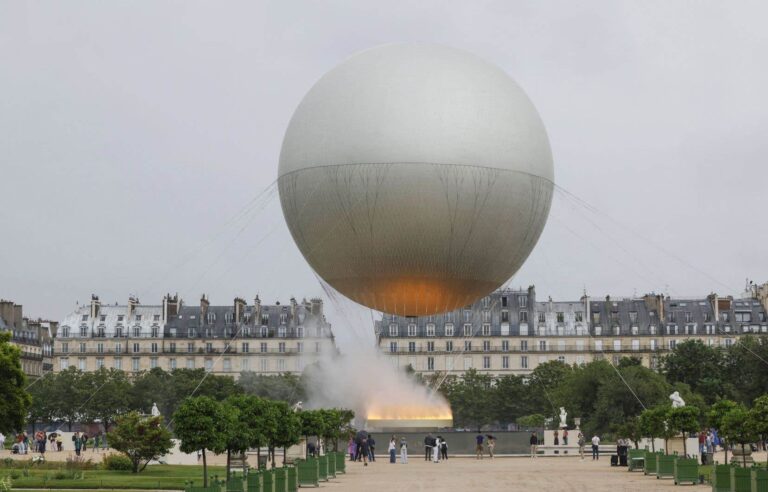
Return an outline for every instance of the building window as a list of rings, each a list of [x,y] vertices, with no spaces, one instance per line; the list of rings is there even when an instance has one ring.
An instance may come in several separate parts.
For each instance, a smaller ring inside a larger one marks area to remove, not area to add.
[[[502,296],[501,299],[501,303],[502,307],[507,307],[508,305],[508,297],[506,296]]]
[[[539,343],[539,351],[546,351],[547,349],[547,344],[546,340],[540,340]]]
[[[595,350],[599,352],[601,352],[603,349],[602,340],[595,340]]]
[[[614,340],[613,343],[613,350],[616,351],[620,351],[621,349],[621,340]]]
[[[668,346],[669,350],[674,350],[676,347],[676,340],[669,340],[668,342]]]
[[[153,369],[158,367],[158,358],[156,357],[151,357],[150,360],[150,368]]]
[[[564,313],[562,312],[558,312],[557,311],[556,316],[557,323],[564,323]]]
[[[434,370],[434,357],[428,357],[427,360],[427,370],[432,371]]]
[[[152,343],[151,346],[151,352],[153,353],[157,353],[158,351],[158,344],[156,343]]]
[[[286,370],[286,360],[282,358],[278,359],[277,360],[277,370],[282,372]]]
[[[445,336],[450,337],[450,336],[454,336],[454,325],[452,324],[446,324],[445,327]]]
[[[249,351],[249,344],[248,342],[244,342],[241,346],[242,347],[241,350],[243,353],[248,353]]]
[[[174,370],[177,368],[177,363],[176,358],[170,358],[169,361],[169,370],[173,371]]]
[[[78,359],[78,369],[81,371],[86,371],[87,366],[86,365],[86,358],[82,357]]]
[[[243,357],[241,360],[241,371],[249,371],[249,358],[247,357]]]
[[[204,368],[206,372],[211,372],[213,369],[213,360],[209,358],[206,358],[204,361]]]
[[[566,363],[566,359],[564,355],[559,355],[557,359],[559,362],[564,364]]]
[[[509,350],[509,341],[507,340],[503,340],[501,344],[501,350],[505,352],[508,352]]]
[[[600,326],[596,326],[594,329],[595,335],[597,336],[601,336],[602,332],[602,330]]]
[[[487,352],[490,351],[490,341],[488,340],[484,340],[483,343],[483,351]]]
[[[509,369],[509,356],[503,356],[502,359],[502,369]]]
[[[519,322],[522,323],[528,323],[528,312],[526,311],[520,311],[519,314]]]
[[[407,330],[408,336],[411,337],[415,337],[417,332],[415,324],[409,324]]]
[[[268,329],[266,326],[262,326],[261,328],[260,326],[260,337],[264,338],[268,337]]]
[[[427,343],[427,352],[434,352],[434,342],[430,341],[428,342]]]
[[[140,327],[137,326],[133,328],[133,337],[137,338],[140,337],[141,332]]]
[[[391,353],[396,353],[397,351],[397,342],[393,341],[389,343],[389,349]]]
[[[231,364],[231,359],[229,358],[224,358],[223,361],[223,371],[226,372],[231,372],[232,369]]]
[[[434,337],[435,335],[435,325],[431,323],[426,325],[426,336],[430,337]]]
[[[62,371],[67,370],[69,366],[69,362],[68,358],[61,358],[60,361],[60,368]]]
[[[583,312],[581,311],[577,311],[573,314],[575,314],[575,321],[578,322],[583,322]]]
[[[285,351],[286,346],[285,342],[279,342],[278,347],[278,352],[281,353],[285,353],[286,349]]]
[[[546,316],[545,312],[539,312],[538,317],[538,322],[541,323],[545,323],[546,321]]]
[[[528,300],[527,296],[523,295],[522,295],[518,297],[519,305],[522,309],[523,308],[527,307],[527,300]]]
[[[136,343],[134,343],[133,346],[133,353],[139,353],[140,351],[140,344]]]
[[[186,368],[189,369],[194,369],[195,367],[195,362],[194,358],[187,358],[186,361]]]
[[[297,353],[303,353],[304,351],[304,343],[302,342],[297,342]]]
[[[116,357],[115,357],[113,361],[113,365],[116,370],[122,370],[122,358]]]
[[[752,313],[750,312],[736,312],[735,315],[735,321],[738,322],[743,322],[748,323],[752,321]]]
[[[157,327],[152,327],[151,332],[151,337],[156,338],[159,336],[159,328]]]
[[[470,357],[464,357],[464,370],[467,370],[472,369],[472,358]]]
[[[491,332],[491,329],[490,324],[483,324],[482,327],[482,335],[485,336],[490,336]]]
[[[68,347],[68,342],[63,342],[61,345],[61,352],[65,354],[69,352]]]
[[[212,343],[209,342],[205,344],[205,351],[206,353],[210,353],[214,352]]]
[[[415,342],[409,342],[408,345],[408,351],[411,352],[415,352],[416,350],[416,346]]]
[[[523,369],[527,369],[528,367],[528,357],[526,356],[521,356],[521,368]]]
[[[283,338],[285,338],[287,334],[287,329],[286,327],[281,325],[278,329],[278,337]]]
[[[490,323],[491,319],[491,313],[489,310],[486,310],[482,311],[482,321],[485,323]]]
[[[453,341],[446,341],[446,352],[452,352],[453,350]]]
[[[398,325],[396,324],[390,324],[389,327],[389,336],[398,336]]]
[[[264,353],[268,352],[267,343],[265,342],[261,342],[260,345],[260,352]]]
[[[97,346],[97,353],[103,353],[104,351],[104,344],[102,343],[98,343]],[[120,346],[119,342],[116,346],[116,352],[119,352],[119,350],[117,347],[121,347]]]
[[[472,342],[468,340],[465,340],[464,343],[464,351],[471,351],[472,349]]]
[[[520,343],[520,349],[523,353],[524,352],[528,350],[528,341],[526,340],[521,340]]]
[[[468,336],[472,336],[472,325],[470,324],[465,324],[463,327],[463,334],[465,337]]]
[[[120,342],[116,342],[114,348],[115,353],[122,353],[122,345]],[[98,344],[102,347],[99,351],[99,353],[102,353],[103,351],[103,344]]]
[[[133,357],[132,360],[132,371],[137,372],[140,370],[140,359],[137,357]]]
[[[490,369],[491,367],[491,357],[489,356],[484,356],[483,359],[483,369]]]
[[[299,326],[298,328],[297,326],[297,337],[300,338],[304,338],[305,334],[305,330],[303,326]]]
[[[464,315],[464,321],[467,322],[471,321],[471,317],[472,313],[471,310],[467,309],[466,309],[463,311]]]

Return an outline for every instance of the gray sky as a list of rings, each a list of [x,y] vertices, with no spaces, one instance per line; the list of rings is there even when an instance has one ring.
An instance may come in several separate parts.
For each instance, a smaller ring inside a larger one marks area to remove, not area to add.
[[[164,291],[177,292],[192,304],[206,291],[214,303],[229,303],[236,294],[251,300],[258,291],[266,302],[323,293],[286,231],[276,195],[238,219],[235,215],[276,178],[281,139],[291,114],[304,94],[322,74],[356,51],[387,42],[435,42],[469,50],[504,68],[528,92],[547,126],[554,154],[556,183],[600,210],[596,214],[557,194],[549,223],[533,255],[512,281],[513,286],[536,284],[539,296],[577,300],[584,288],[595,296],[667,291],[674,295],[740,292],[746,278],[768,281],[765,190],[768,113],[766,54],[768,50],[768,4],[759,1],[453,2],[190,2],[33,2],[4,0],[0,12],[0,296],[24,303],[26,315],[59,318],[94,292],[107,302],[124,301],[133,292],[145,303],[159,303]]]

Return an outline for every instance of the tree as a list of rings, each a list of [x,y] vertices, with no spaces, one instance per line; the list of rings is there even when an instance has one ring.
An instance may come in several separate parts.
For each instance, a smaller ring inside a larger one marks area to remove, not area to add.
[[[302,428],[302,424],[300,418],[287,402],[283,401],[271,401],[272,411],[276,417],[277,425],[273,434],[267,435],[272,462],[272,467],[275,468],[275,449],[280,447],[283,448],[283,465],[285,465],[286,452],[286,448],[296,444],[300,441]]]
[[[236,418],[235,428],[230,430],[227,440],[227,477],[230,477],[230,464],[231,452],[243,453],[250,448],[259,448],[266,443],[266,427],[269,423],[265,416],[265,408],[267,404],[264,400],[252,395],[233,395],[224,402]]]
[[[749,414],[750,424],[756,433],[761,435],[764,440],[768,433],[768,395],[763,395],[755,400],[752,408]]]
[[[631,440],[634,444],[636,449],[639,448],[639,441],[643,436],[639,422],[639,417],[632,417],[616,427],[616,432],[618,436],[625,437]]]
[[[725,354],[725,379],[730,385],[734,400],[746,405],[750,404],[757,398],[768,393],[768,380],[765,376],[764,360],[768,360],[768,336],[759,336],[746,335],[739,338],[737,343],[728,348]]]
[[[729,400],[720,400],[712,404],[707,415],[707,422],[710,427],[716,429],[720,435],[721,439],[726,440],[724,435],[722,435],[723,419],[725,415],[729,413],[732,409],[736,408],[738,404],[736,402]],[[728,452],[727,441],[724,447],[725,451],[725,462],[728,463]]]
[[[143,418],[138,412],[132,411],[118,418],[116,428],[109,435],[112,448],[123,453],[131,460],[133,474],[144,470],[150,461],[155,460],[168,453],[173,446],[170,433],[163,425],[162,416]]]
[[[534,429],[543,428],[545,424],[546,419],[544,415],[538,414],[533,414],[524,416],[517,419],[518,426],[523,428],[530,429]]]
[[[749,413],[745,406],[738,404],[722,417],[721,427],[722,425],[721,433],[725,435],[729,443],[736,443],[740,444],[744,461],[743,464],[746,468],[746,456],[744,452],[745,445],[757,439],[757,433],[752,425]]]
[[[51,384],[50,392],[47,396],[50,400],[51,410],[53,415],[67,423],[70,432],[74,423],[79,420],[82,410],[86,404],[87,400],[91,395],[86,392],[83,382],[83,372],[71,366],[69,368],[56,374]]]
[[[678,382],[687,384],[693,392],[703,395],[707,402],[711,403],[724,396],[723,383],[725,360],[722,348],[705,345],[701,340],[688,340],[677,345],[673,352],[661,360],[661,370],[671,384]]]
[[[32,431],[35,432],[36,423],[40,422],[44,424],[51,422],[54,417],[54,409],[50,395],[52,392],[52,383],[55,379],[55,373],[48,373],[30,385],[28,390],[31,397],[31,404],[29,408],[29,421],[32,425]]]
[[[0,432],[9,434],[22,429],[32,401],[30,396],[25,389],[26,385],[26,377],[22,369],[20,359],[21,353],[20,349],[10,343],[10,333],[4,331],[0,336],[0,396]]]
[[[640,414],[639,421],[640,432],[651,440],[652,447],[652,451],[655,452],[655,438],[665,438],[665,453],[666,451],[666,440],[668,439],[667,416],[669,408],[665,406],[659,405],[658,406],[646,409]]]
[[[188,454],[202,450],[204,487],[208,486],[208,478],[206,450],[210,450],[217,454],[225,451],[227,447],[227,440],[228,434],[235,425],[236,417],[221,403],[207,396],[191,397],[183,401],[174,415],[174,432],[181,441],[180,450]]]
[[[443,385],[443,391],[451,405],[454,421],[454,425],[473,428],[479,431],[482,426],[490,422],[491,414],[490,407],[492,383],[493,379],[488,374],[481,374],[470,368],[460,379],[448,381]]]
[[[529,401],[527,393],[529,388],[522,377],[513,375],[507,375],[497,379],[493,388],[491,399],[491,419],[503,423],[509,423],[517,421],[518,418],[535,411]]]
[[[698,431],[700,429],[699,420],[700,411],[697,407],[689,406],[682,406],[684,407],[672,408],[668,414],[668,425],[671,429],[675,429],[683,434],[684,455],[687,456],[687,434]]]
[[[301,423],[301,434],[304,435],[308,443],[309,437],[314,436],[319,437],[324,431],[325,424],[321,410],[303,410],[297,414]],[[307,448],[307,454],[308,452],[308,446]]]
[[[129,410],[129,395],[131,388],[131,383],[122,370],[108,369],[102,367],[96,371],[83,373],[81,381],[85,392],[90,399],[83,408],[85,418],[92,421],[100,420],[104,427],[105,432],[109,432],[109,427],[119,415]]]
[[[246,393],[272,400],[281,400],[292,404],[306,399],[306,394],[303,381],[299,376],[289,373],[273,376],[264,375],[253,372],[248,371],[242,372],[237,384]]]

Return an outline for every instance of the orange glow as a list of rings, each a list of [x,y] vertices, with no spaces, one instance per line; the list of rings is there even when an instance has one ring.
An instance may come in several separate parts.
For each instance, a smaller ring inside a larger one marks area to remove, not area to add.
[[[379,407],[374,409],[369,409],[367,413],[367,420],[374,420],[378,421],[383,420],[390,421],[395,420],[448,420],[452,421],[452,413],[447,404],[441,404],[437,403],[429,406],[419,406],[397,405]]]
[[[412,277],[395,279],[369,278],[341,279],[331,279],[330,283],[342,293],[357,302],[383,312],[405,316],[425,316],[450,311],[471,304],[497,287],[496,283],[471,279]]]

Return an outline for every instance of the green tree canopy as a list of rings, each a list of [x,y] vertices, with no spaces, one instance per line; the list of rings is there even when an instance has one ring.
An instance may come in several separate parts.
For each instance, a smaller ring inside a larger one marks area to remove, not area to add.
[[[10,343],[10,332],[0,332],[0,396],[0,432],[11,434],[22,429],[32,401],[30,396],[25,389],[27,382],[26,376],[22,370],[20,359],[21,352],[19,348]]]
[[[164,426],[161,416],[144,418],[137,412],[133,411],[117,418],[117,426],[109,435],[111,447],[127,456],[133,464],[132,472],[137,473],[144,470],[150,461],[158,459],[169,452],[173,445],[170,432]]]
[[[684,407],[672,408],[668,414],[668,426],[683,434],[684,455],[687,455],[686,439],[688,434],[700,430],[700,425],[699,420],[700,412],[699,408],[692,406],[682,406]]]
[[[92,422],[99,420],[104,426],[105,432],[109,432],[109,427],[119,415],[126,413],[129,409],[130,401],[129,394],[131,390],[131,383],[124,372],[116,369],[107,369],[102,367],[96,371],[82,373],[80,382],[83,386],[82,390],[87,396],[87,402],[83,407],[83,417]]]
[[[726,396],[724,389],[723,380],[725,365],[725,357],[722,348],[705,345],[701,340],[688,340],[676,345],[672,353],[662,359],[661,370],[671,384],[678,382],[687,384],[693,392],[700,393],[709,404],[717,399]]]
[[[252,372],[242,372],[237,383],[240,388],[246,393],[272,400],[281,400],[292,404],[306,399],[306,394],[302,378],[294,374],[286,373],[279,375],[265,375]]]
[[[728,442],[741,445],[744,460],[743,464],[746,468],[746,457],[743,452],[746,444],[756,441],[758,437],[758,434],[753,426],[753,422],[747,409],[744,405],[739,404],[722,416],[720,433],[725,437]]]

